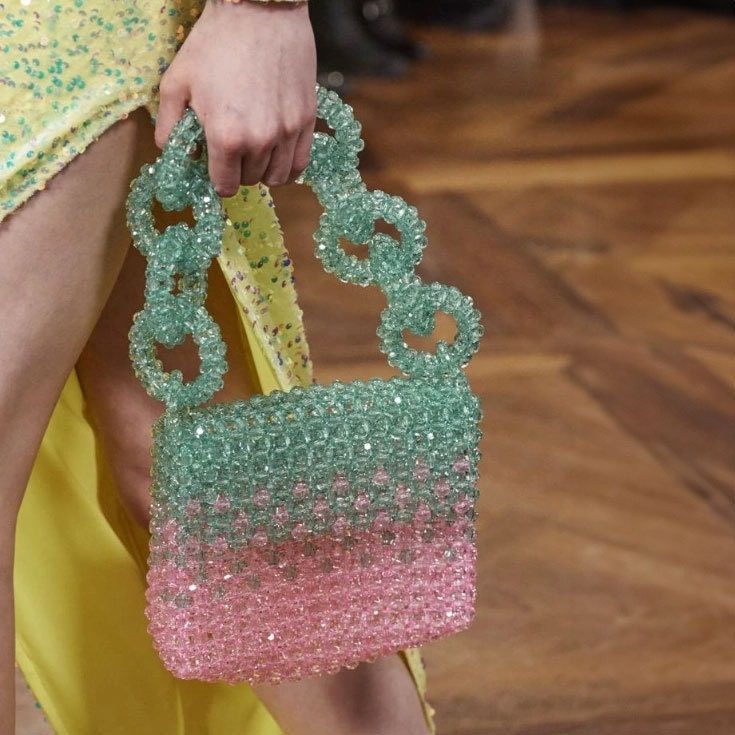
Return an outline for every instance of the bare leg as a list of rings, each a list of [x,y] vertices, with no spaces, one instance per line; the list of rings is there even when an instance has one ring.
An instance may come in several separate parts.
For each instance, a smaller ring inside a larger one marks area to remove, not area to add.
[[[109,465],[124,504],[139,523],[148,525],[150,473],[150,424],[162,412],[161,404],[149,398],[133,374],[127,353],[127,334],[134,312],[142,306],[144,259],[131,248],[108,303],[77,364],[77,370],[89,409],[103,443]],[[427,729],[421,704],[407,668],[397,655],[337,675],[275,686],[256,686],[255,691],[285,731],[291,735],[424,735]],[[225,387],[213,400],[220,401],[249,396],[253,391],[240,347],[236,313],[227,285],[215,264],[210,271],[210,283],[207,307],[221,326],[227,344],[230,369],[225,378]],[[164,360],[168,369],[177,367],[189,378],[199,363],[191,342],[172,350]]]
[[[53,735],[53,731],[43,712],[37,707],[35,697],[26,682],[21,672],[16,668],[15,703],[16,728],[19,735]]]
[[[405,666],[398,656],[390,656],[371,663],[362,664],[354,670],[344,670],[336,675],[271,686],[259,685],[254,689],[288,735],[426,735],[428,730],[416,689]]]
[[[124,220],[123,204],[130,180],[145,158],[140,146],[142,126],[149,120],[146,111],[140,110],[114,125],[39,192],[0,224],[0,424],[5,428],[0,433],[0,585],[0,733],[14,732],[14,638],[12,573],[16,517],[33,463],[52,411],[65,382],[89,336],[121,268],[129,242]]]

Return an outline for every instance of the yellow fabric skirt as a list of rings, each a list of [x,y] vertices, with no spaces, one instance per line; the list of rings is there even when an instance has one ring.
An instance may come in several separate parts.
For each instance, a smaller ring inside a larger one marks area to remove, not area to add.
[[[148,533],[129,518],[120,502],[74,370],[61,394],[36,459],[18,520],[15,577],[17,662],[55,732],[66,735],[272,735],[281,731],[250,687],[177,680],[164,669],[152,646],[143,612]],[[111,125],[141,105],[156,116],[158,81],[201,10],[202,0],[23,0],[4,4],[0,24],[0,220],[28,198]],[[224,202],[228,217],[219,265],[227,281],[241,325],[241,339],[254,383],[263,393],[311,383],[311,364],[293,284],[292,267],[268,190],[262,187],[245,187]],[[415,682],[431,728],[433,711],[425,700],[425,675],[418,649],[400,652]]]

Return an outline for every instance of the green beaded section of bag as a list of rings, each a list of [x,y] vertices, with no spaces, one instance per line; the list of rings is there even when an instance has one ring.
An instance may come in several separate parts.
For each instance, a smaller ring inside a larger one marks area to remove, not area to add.
[[[205,137],[193,109],[186,110],[157,161],[144,167],[132,184],[127,204],[128,223],[136,246],[147,259],[144,309],[136,314],[130,333],[130,354],[136,374],[150,395],[165,403],[166,411],[154,426],[153,527],[173,518],[180,529],[207,543],[223,539],[232,549],[259,537],[278,542],[304,531],[315,535],[333,532],[336,519],[352,528],[367,528],[382,513],[407,524],[417,517],[451,519],[473,513],[477,475],[480,407],[461,370],[478,348],[482,327],[472,300],[450,285],[423,282],[414,272],[426,244],[425,225],[415,209],[399,197],[367,189],[358,171],[358,153],[364,147],[351,109],[335,94],[318,87],[318,113],[334,134],[315,133],[309,165],[298,180],[312,188],[324,210],[315,234],[316,254],[326,269],[344,282],[380,288],[387,299],[377,332],[387,361],[404,375],[398,378],[295,388],[232,403],[202,407],[221,387],[227,367],[225,345],[218,326],[204,307],[208,267],[220,251],[225,217],[221,202],[208,176]],[[156,354],[157,344],[171,348],[190,335],[198,346],[201,362],[199,375],[187,383],[179,371],[166,372]],[[454,341],[439,341],[433,351],[420,351],[406,345],[404,331],[427,337],[434,330],[436,311],[446,312],[457,323]],[[168,212],[192,207],[196,226],[180,223],[157,232],[152,213],[154,197]],[[374,230],[378,219],[395,225],[400,241]],[[367,248],[364,260],[344,251],[342,239]],[[197,160],[190,156],[198,146],[203,149]]]
[[[209,544],[223,537],[231,548],[245,545],[258,533],[277,543],[287,540],[300,527],[315,536],[330,533],[336,519],[354,531],[368,529],[382,513],[393,521],[409,524],[423,512],[426,522],[437,516],[451,520],[471,509],[476,498],[479,406],[463,380],[419,379],[377,380],[294,389],[185,413],[183,420],[169,419],[165,431],[157,431],[156,501],[187,535]]]

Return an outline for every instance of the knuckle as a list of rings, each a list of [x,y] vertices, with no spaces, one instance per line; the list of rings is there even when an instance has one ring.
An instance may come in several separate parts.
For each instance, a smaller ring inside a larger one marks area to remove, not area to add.
[[[239,153],[243,150],[244,144],[241,136],[234,131],[229,130],[220,132],[212,136],[211,142],[214,147],[220,150],[227,156]]]
[[[303,126],[303,122],[299,119],[297,119],[284,121],[282,125],[281,131],[283,137],[290,138],[294,137],[299,134]]]
[[[174,76],[165,73],[161,78],[159,85],[159,91],[162,96],[174,96],[180,91],[180,85]]]
[[[261,154],[269,152],[276,144],[280,137],[277,130],[273,128],[264,128],[250,131],[248,138],[248,149],[256,154]]]
[[[233,121],[220,121],[212,124],[208,136],[208,140],[209,144],[227,154],[239,153],[243,150],[245,141],[242,129]]]

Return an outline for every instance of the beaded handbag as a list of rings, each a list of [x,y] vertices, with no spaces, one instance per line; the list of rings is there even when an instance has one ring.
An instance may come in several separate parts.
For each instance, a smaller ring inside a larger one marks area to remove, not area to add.
[[[414,273],[426,243],[424,221],[401,198],[365,188],[357,169],[361,127],[337,95],[317,87],[318,113],[335,134],[314,133],[310,163],[298,181],[310,185],[324,209],[315,237],[316,254],[327,270],[349,284],[377,285],[388,299],[378,331],[383,352],[404,377],[300,387],[227,403],[202,406],[220,389],[227,366],[221,332],[204,307],[208,267],[220,251],[224,223],[223,206],[208,177],[204,134],[191,107],[175,125],[161,155],[133,181],[127,202],[128,222],[135,245],[147,259],[144,309],[136,314],[130,332],[130,354],[135,372],[151,396],[165,402],[166,410],[153,426],[151,536],[145,610],[155,647],[167,668],[178,677],[214,681],[273,682],[338,671],[466,628],[475,613],[475,513],[480,407],[461,370],[477,348],[482,331],[472,300],[451,286],[423,283]],[[198,346],[201,362],[199,376],[186,383],[179,371],[164,372],[155,344],[174,347],[189,335]],[[433,331],[436,310],[453,316],[458,330],[452,343],[439,341],[434,352],[418,352],[404,343],[403,330],[426,336]],[[195,227],[181,223],[156,231],[151,210],[154,196],[168,212],[192,206]],[[341,249],[340,237],[367,246],[368,258],[359,259]],[[396,226],[401,242],[373,228],[380,218]],[[199,145],[203,151],[197,160],[190,156]]]

